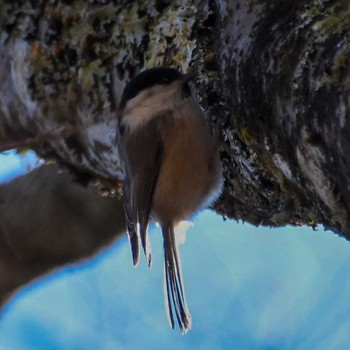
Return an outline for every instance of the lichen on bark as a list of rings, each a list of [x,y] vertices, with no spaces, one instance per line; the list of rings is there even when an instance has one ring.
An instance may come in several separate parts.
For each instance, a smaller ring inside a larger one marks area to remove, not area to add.
[[[298,2],[287,0],[276,2],[257,0],[176,1],[154,0],[149,2],[139,1],[118,1],[105,3],[101,1],[29,1],[17,2],[3,1],[0,7],[0,51],[2,56],[0,74],[4,83],[0,90],[0,117],[3,122],[0,131],[1,140],[21,139],[25,135],[42,135],[45,141],[35,146],[40,155],[53,157],[80,173],[87,173],[93,178],[106,179],[111,189],[116,179],[122,176],[114,141],[115,115],[121,92],[127,80],[142,69],[162,65],[177,67],[183,71],[191,69],[198,72],[193,88],[218,137],[226,181],[222,197],[214,208],[227,217],[244,220],[256,225],[282,226],[288,224],[324,225],[334,231],[349,235],[349,122],[349,5],[347,1],[313,0]],[[44,137],[47,133],[66,135],[60,139]],[[62,133],[71,129],[78,131],[69,135]]]
[[[312,224],[321,223],[335,231],[349,235],[349,186],[341,186],[349,182],[349,166],[347,154],[349,150],[349,124],[346,120],[349,107],[349,43],[348,2],[322,1],[293,2],[283,1],[276,3],[261,1],[244,2],[232,1],[222,16],[222,36],[218,42],[221,59],[225,61],[221,71],[231,117],[230,147],[245,151],[244,156],[233,155],[232,160],[240,179],[237,185],[231,189],[232,197],[241,198],[242,193],[246,194],[244,203],[251,212],[258,208],[266,224]],[[256,181],[250,180],[257,173]],[[254,216],[259,220],[259,212]],[[261,198],[266,200],[265,207]],[[238,216],[234,210],[232,216]]]

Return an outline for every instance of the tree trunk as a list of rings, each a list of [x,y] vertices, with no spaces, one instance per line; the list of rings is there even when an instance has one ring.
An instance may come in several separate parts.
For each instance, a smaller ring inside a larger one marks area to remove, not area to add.
[[[223,6],[223,2],[219,2],[220,38],[217,42],[222,83],[229,114],[229,125],[222,134],[226,136],[227,164],[226,177],[230,179],[226,186],[227,201],[222,213],[258,224],[276,225],[297,224],[321,224],[333,231],[350,237],[350,178],[349,67],[350,50],[349,41],[349,1],[316,1],[298,2],[285,0],[277,2],[261,1],[248,2],[232,1]]]
[[[283,226],[288,224],[316,226],[320,225],[350,238],[350,178],[349,67],[349,2],[312,0],[299,2],[293,0],[269,1],[168,1],[164,0],[140,1],[104,5],[97,2],[74,2],[74,6],[64,1],[23,2],[3,1],[0,7],[0,149],[31,147],[45,159],[54,159],[75,173],[78,182],[99,181],[101,186],[114,194],[116,181],[122,179],[115,142],[115,115],[121,93],[126,81],[141,69],[160,65],[177,67],[183,71],[194,70],[198,72],[194,90],[219,140],[225,179],[224,192],[213,208],[227,217],[247,221],[255,225]]]

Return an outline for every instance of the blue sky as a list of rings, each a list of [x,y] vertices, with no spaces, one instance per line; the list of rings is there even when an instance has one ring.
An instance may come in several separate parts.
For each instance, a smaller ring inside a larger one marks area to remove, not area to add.
[[[38,159],[33,151],[28,150],[28,151],[22,154],[17,154],[15,150],[11,150],[1,153],[0,154],[0,184],[10,181],[13,178],[22,174],[24,174],[34,166],[35,166],[38,161]]]
[[[195,218],[195,227],[189,230],[185,244],[180,247],[188,303],[193,319],[192,330],[183,337],[177,329],[171,330],[168,325],[163,302],[163,260],[161,236],[159,229],[154,226],[150,232],[153,256],[153,267],[148,270],[143,256],[137,269],[132,267],[130,252],[127,239],[121,240],[98,256],[80,265],[61,270],[21,291],[6,308],[0,320],[0,350],[63,349],[87,350],[94,349],[231,349],[239,350],[276,349],[308,350],[313,349],[347,349],[350,339],[350,268],[350,246],[347,241],[320,228],[317,232],[307,228],[295,228],[289,227],[281,229],[256,228],[251,225],[227,221],[209,211],[204,211]]]

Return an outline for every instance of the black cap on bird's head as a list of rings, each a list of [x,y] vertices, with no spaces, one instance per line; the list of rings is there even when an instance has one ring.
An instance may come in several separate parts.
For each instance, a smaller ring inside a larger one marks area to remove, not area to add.
[[[142,91],[153,86],[158,85],[167,85],[177,80],[182,80],[185,82],[193,78],[194,76],[192,73],[182,74],[177,70],[173,68],[158,67],[143,71],[130,80],[124,89],[121,99],[120,105],[120,109],[123,109],[129,100],[130,100],[136,96]]]

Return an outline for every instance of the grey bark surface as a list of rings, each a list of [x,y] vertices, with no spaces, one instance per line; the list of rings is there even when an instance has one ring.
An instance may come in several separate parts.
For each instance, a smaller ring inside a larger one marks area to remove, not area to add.
[[[255,225],[284,226],[288,224],[317,226],[321,225],[350,239],[350,175],[349,68],[350,4],[346,1],[313,0],[298,2],[291,0],[273,1],[163,1],[155,0],[108,3],[76,1],[74,7],[67,2],[18,2],[2,1],[0,8],[0,149],[19,148],[32,148],[46,160],[54,160],[63,168],[68,168],[79,183],[99,182],[100,188],[114,196],[116,182],[123,179],[114,140],[117,105],[123,88],[127,80],[142,69],[161,65],[176,67],[183,71],[195,70],[198,74],[194,84],[194,92],[208,116],[208,120],[218,137],[225,178],[223,194],[213,209],[228,218],[246,221]],[[56,265],[69,261],[62,258]]]
[[[349,141],[350,130],[349,115],[349,60],[350,56],[349,37],[349,3],[345,1],[313,1],[301,2],[283,1],[276,3],[260,1],[245,2],[235,1],[227,3],[227,7],[219,5],[221,16],[221,35],[217,50],[220,54],[222,82],[230,117],[230,126],[225,130],[230,143],[228,147],[230,176],[233,180],[229,186],[231,209],[229,216],[242,218],[257,224],[277,225],[294,224],[321,224],[333,231],[349,237],[350,232]]]

